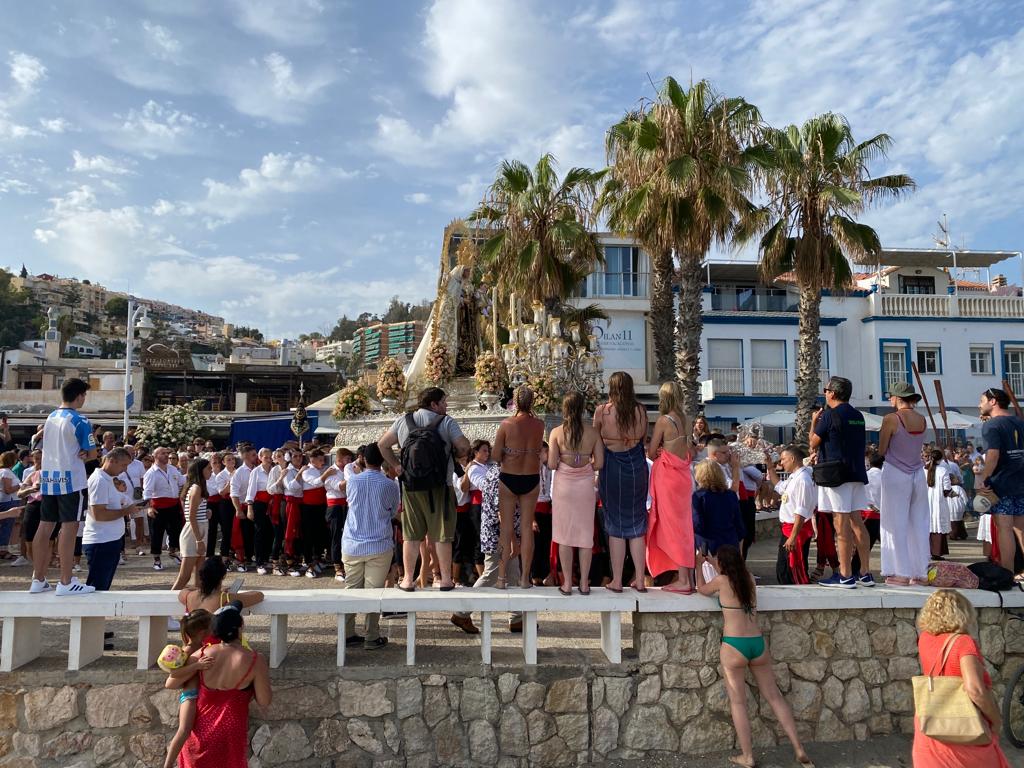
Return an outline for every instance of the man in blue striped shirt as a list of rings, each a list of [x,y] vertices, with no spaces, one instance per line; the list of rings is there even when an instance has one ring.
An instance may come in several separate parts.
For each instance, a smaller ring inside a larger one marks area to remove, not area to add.
[[[348,512],[342,538],[342,558],[346,576],[345,589],[364,588],[383,588],[392,563],[394,543],[392,519],[398,516],[398,507],[401,495],[398,485],[381,472],[382,456],[377,444],[371,443],[364,448],[365,470],[351,477],[347,485]],[[355,634],[355,617],[350,613],[346,618],[346,646],[361,645],[367,649],[378,649],[387,645],[387,638],[380,637],[378,631],[379,614],[367,614],[365,638]]]

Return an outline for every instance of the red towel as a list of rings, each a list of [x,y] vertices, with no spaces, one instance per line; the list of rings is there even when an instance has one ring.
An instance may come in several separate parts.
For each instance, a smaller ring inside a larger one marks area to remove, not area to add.
[[[285,552],[288,557],[294,557],[295,553],[294,543],[301,537],[301,497],[286,496],[286,520],[285,543]]]
[[[241,518],[237,517],[233,517],[233,525],[231,539],[231,545],[232,549],[236,554],[236,559],[245,560],[244,541],[241,529]]]
[[[692,479],[689,460],[684,460],[668,451],[662,451],[653,464],[650,481],[651,508],[648,515],[647,546],[646,560],[649,571],[653,576],[682,567],[693,568],[695,561],[695,549],[691,506],[692,490]]]

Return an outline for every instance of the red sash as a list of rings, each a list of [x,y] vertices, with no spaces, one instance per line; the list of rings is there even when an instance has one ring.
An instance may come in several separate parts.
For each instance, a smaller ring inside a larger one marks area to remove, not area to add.
[[[478,490],[470,490],[469,503],[471,505],[482,505],[483,501],[482,496],[482,491]]]
[[[244,540],[241,529],[242,518],[235,516],[233,519],[233,525],[231,539],[231,546],[235,554],[237,560],[241,561],[245,561]]]
[[[327,507],[347,507],[347,498],[327,498]],[[308,503],[304,499],[304,503]]]
[[[286,555],[290,557],[294,557],[294,542],[301,537],[301,499],[293,496],[286,496],[286,517],[285,550]]]
[[[809,520],[806,520],[800,529],[794,549],[788,553],[788,563],[791,575],[795,584],[808,584],[809,580],[803,554],[803,545],[812,538],[813,534]],[[788,537],[793,533],[794,523],[781,523],[782,536]]]
[[[284,494],[274,494],[271,496],[270,507],[270,518],[273,525],[276,526],[280,523],[280,517],[281,505],[284,500]]]
[[[267,491],[258,491],[255,496],[254,500],[263,503],[269,503],[271,496]]]
[[[550,501],[539,501],[536,503],[535,514],[551,514],[552,506]]]
[[[218,494],[212,494],[214,495],[209,495],[207,499],[208,505],[211,504],[218,503],[226,498]]]
[[[155,509],[159,510],[177,508],[181,509],[181,504],[180,499],[168,497],[157,497],[149,500],[149,504]]]
[[[818,525],[817,545],[818,559],[819,563],[826,562],[834,568],[838,567],[838,557],[836,545],[836,535],[831,513],[824,513],[816,511],[815,513]]]
[[[326,489],[321,487],[304,490],[301,503],[303,504],[312,506],[317,505],[321,506],[327,503]]]
[[[861,511],[862,519],[865,520],[880,520],[880,513],[877,511],[868,509]]]
[[[456,509],[457,514],[463,514],[469,511],[471,504],[464,504],[462,505],[458,505]]]
[[[739,499],[743,501],[751,499],[756,498],[756,492],[747,490],[745,485],[742,480],[739,485],[738,494]]]

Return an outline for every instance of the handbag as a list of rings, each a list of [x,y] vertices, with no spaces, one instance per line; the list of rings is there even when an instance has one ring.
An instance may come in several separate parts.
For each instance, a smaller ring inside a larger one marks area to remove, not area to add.
[[[944,667],[954,642],[962,633],[953,633],[946,639],[938,658],[938,664],[934,664],[927,675],[919,675],[912,678],[916,719],[923,734],[948,744],[981,745],[989,744],[992,738],[986,720],[964,689],[962,677],[934,675],[937,666],[940,671]]]
[[[845,463],[841,460],[820,462],[813,465],[812,470],[812,477],[816,485],[820,487],[827,487],[832,488],[840,486],[847,482],[847,471]]]

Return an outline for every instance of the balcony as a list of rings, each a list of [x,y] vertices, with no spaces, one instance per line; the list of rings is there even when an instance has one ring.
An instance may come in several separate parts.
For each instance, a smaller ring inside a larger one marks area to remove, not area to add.
[[[710,368],[709,372],[715,395],[744,395],[744,372],[742,368]]]
[[[760,294],[749,292],[737,293],[731,290],[722,291],[717,286],[711,297],[711,310],[716,311],[782,312],[797,312],[798,306],[786,294],[772,295]]]
[[[981,318],[1024,318],[1024,298],[1011,296],[968,295],[873,294],[872,299],[872,308],[873,314],[885,317],[958,317]]]
[[[751,391],[753,395],[788,395],[789,372],[784,368],[752,368],[751,373],[752,386]]]
[[[588,276],[576,291],[576,295],[582,298],[632,298],[649,299],[649,273],[643,272],[595,272]]]
[[[1005,378],[1015,395],[1020,396],[1021,393],[1024,393],[1024,373],[1020,372],[1010,372],[1005,374]]]

